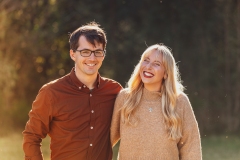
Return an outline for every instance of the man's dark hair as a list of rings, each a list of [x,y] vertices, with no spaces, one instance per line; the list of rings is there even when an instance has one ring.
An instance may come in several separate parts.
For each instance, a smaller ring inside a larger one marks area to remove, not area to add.
[[[96,47],[95,43],[97,42],[98,43],[103,44],[103,50],[107,49],[106,48],[107,41],[106,36],[106,34],[102,28],[99,27],[101,26],[97,23],[95,22],[91,22],[87,24],[82,26],[77,29],[72,33],[70,35],[69,41],[70,45],[70,49],[71,49],[75,52],[79,46],[78,41],[80,36],[85,36],[86,40],[94,46]]]

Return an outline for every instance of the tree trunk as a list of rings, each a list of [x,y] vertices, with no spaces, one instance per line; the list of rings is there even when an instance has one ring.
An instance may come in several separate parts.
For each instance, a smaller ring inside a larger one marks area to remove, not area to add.
[[[239,77],[240,71],[240,1],[236,1],[236,16],[235,20],[237,33],[236,40],[237,43],[236,48],[236,55],[237,60],[236,65],[237,63],[236,72],[236,76],[237,78],[235,79],[236,83],[235,101],[234,112],[235,117],[234,130],[238,130],[240,126],[240,120],[238,115],[240,110],[240,82],[239,84],[240,75]]]
[[[224,5],[224,46],[225,62],[224,79],[224,85],[226,106],[225,105],[226,111],[226,115],[225,119],[228,127],[227,126],[228,131],[231,131],[232,129],[232,110],[231,95],[232,97],[230,90],[231,90],[230,87],[230,55],[229,38],[230,35],[229,30],[230,26],[229,22],[230,14],[229,16],[230,11],[230,7],[229,2],[225,2]]]

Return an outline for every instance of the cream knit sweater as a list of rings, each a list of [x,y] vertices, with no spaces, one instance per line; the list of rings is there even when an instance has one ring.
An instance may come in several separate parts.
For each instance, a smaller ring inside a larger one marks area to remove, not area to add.
[[[153,92],[143,89],[143,97],[137,109],[136,110],[134,118],[132,118],[132,122],[134,122],[134,119],[138,119],[138,123],[135,127],[127,124],[123,124],[120,119],[120,115],[119,108],[123,105],[127,93],[126,90],[128,89],[123,89],[119,94],[116,100],[113,115],[111,127],[111,141],[113,146],[121,139],[119,150],[119,156],[118,154],[120,160],[202,160],[202,155],[200,137],[197,121],[196,120],[190,103],[188,98],[183,92],[178,96],[176,109],[178,114],[182,120],[182,137],[176,140],[172,140],[168,139],[168,135],[165,127],[163,115],[162,111],[161,106],[160,94],[157,92]]]

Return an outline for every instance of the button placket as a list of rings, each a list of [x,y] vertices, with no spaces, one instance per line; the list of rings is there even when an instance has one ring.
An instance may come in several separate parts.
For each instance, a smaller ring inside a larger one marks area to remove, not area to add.
[[[95,127],[94,123],[95,117],[95,109],[94,111],[95,98],[93,96],[93,90],[90,89],[89,91],[91,91],[87,94],[89,94],[89,98],[90,110],[90,116],[89,131],[89,138],[90,136],[89,147],[91,148],[89,152],[90,153],[92,149],[93,145],[94,130],[92,129],[96,129],[93,127]]]

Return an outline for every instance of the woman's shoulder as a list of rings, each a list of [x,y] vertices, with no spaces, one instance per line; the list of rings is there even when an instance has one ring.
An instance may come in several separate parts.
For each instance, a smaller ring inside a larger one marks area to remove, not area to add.
[[[126,100],[129,94],[129,90],[126,88],[125,88],[121,90],[118,94],[116,98],[115,105],[115,107],[119,108],[117,107],[122,107],[122,106]]]
[[[181,91],[181,92],[178,93],[177,100],[184,100],[188,99],[188,96],[185,94],[187,93],[185,93]]]
[[[178,108],[183,108],[189,106],[191,106],[190,103],[188,96],[183,92],[180,92],[177,97],[177,104]]]
[[[119,93],[117,97],[118,98],[123,98],[128,96],[130,92],[129,88],[123,88]]]
[[[117,96],[117,99],[121,99],[128,96],[126,95],[129,95],[129,89],[128,88],[124,88],[122,89],[121,89]]]

